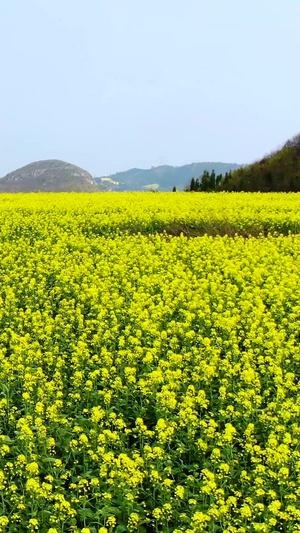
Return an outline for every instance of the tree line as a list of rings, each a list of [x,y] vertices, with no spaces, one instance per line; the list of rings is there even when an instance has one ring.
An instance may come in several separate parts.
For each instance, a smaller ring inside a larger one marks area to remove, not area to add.
[[[218,191],[222,190],[223,185],[227,184],[231,178],[231,172],[226,172],[226,175],[220,174],[216,175],[215,171],[213,169],[210,174],[208,170],[204,170],[202,176],[196,179],[193,177],[188,185],[185,190],[187,192],[209,192]]]

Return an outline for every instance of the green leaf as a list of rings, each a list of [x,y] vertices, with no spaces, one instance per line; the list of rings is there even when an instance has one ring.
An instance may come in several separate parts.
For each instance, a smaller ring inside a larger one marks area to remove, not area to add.
[[[127,530],[126,526],[122,525],[118,525],[115,531],[115,533],[122,533],[127,532]]]
[[[78,512],[78,514],[82,520],[85,520],[87,518],[94,518],[94,513],[91,509],[87,508],[83,508],[85,509],[80,509]]]

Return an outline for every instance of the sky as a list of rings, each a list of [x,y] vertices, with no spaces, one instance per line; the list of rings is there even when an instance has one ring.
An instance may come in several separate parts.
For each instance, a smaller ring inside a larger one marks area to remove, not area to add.
[[[299,62],[300,40],[300,0],[84,0],[0,0],[0,177],[35,160],[62,159],[86,169],[94,176],[103,176],[134,167],[145,168],[164,164],[179,165],[204,161],[249,163],[282,145],[286,140],[300,131],[300,77]]]

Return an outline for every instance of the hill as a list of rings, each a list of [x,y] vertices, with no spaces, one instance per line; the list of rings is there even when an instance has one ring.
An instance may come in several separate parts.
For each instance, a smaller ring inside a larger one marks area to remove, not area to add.
[[[245,191],[253,192],[257,191],[264,192],[300,192],[300,133],[290,140],[286,142],[281,149],[266,156],[261,160],[232,172],[230,179],[226,180],[222,183],[222,189],[230,191]]]
[[[237,169],[240,165],[233,163],[207,162],[200,162],[177,167],[166,165],[144,169],[135,168],[122,172],[107,176],[100,177],[96,177],[95,181],[100,184],[105,185],[109,190],[122,191],[143,191],[153,189],[163,191],[171,191],[174,185],[179,190],[183,190],[194,176],[196,178],[201,176],[205,170],[211,171],[214,169],[217,174],[224,174],[229,171]]]
[[[0,180],[0,192],[36,192],[40,191],[51,192],[92,192],[100,189],[91,175],[86,171],[75,165],[59,160],[45,160],[32,163],[10,173]]]

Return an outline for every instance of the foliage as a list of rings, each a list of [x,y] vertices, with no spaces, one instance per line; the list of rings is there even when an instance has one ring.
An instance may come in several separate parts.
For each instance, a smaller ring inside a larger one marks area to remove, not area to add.
[[[189,224],[215,216],[214,220],[225,220],[225,212],[233,223],[260,227],[266,220],[272,230],[297,220],[300,200],[297,195],[120,194],[103,195],[1,195],[0,200],[0,274],[1,278],[0,341],[0,486],[2,501],[1,532],[152,533],[213,533],[300,532],[299,483],[300,461],[299,391],[300,351],[299,338],[300,316],[300,236],[291,234],[254,237],[203,236],[192,239],[157,232],[181,216]]]
[[[210,173],[205,169],[201,177],[196,179],[192,178],[189,186],[186,191],[193,192],[212,192],[219,189],[222,181],[224,179],[222,174],[215,175],[215,170],[212,170]],[[225,177],[226,182],[230,178],[231,174],[226,172]]]
[[[222,189],[230,191],[255,191],[268,192],[273,191],[292,192],[296,192],[300,191],[300,135],[297,135],[286,143],[282,149],[265,157],[260,161],[234,171],[230,179],[224,182]]]

